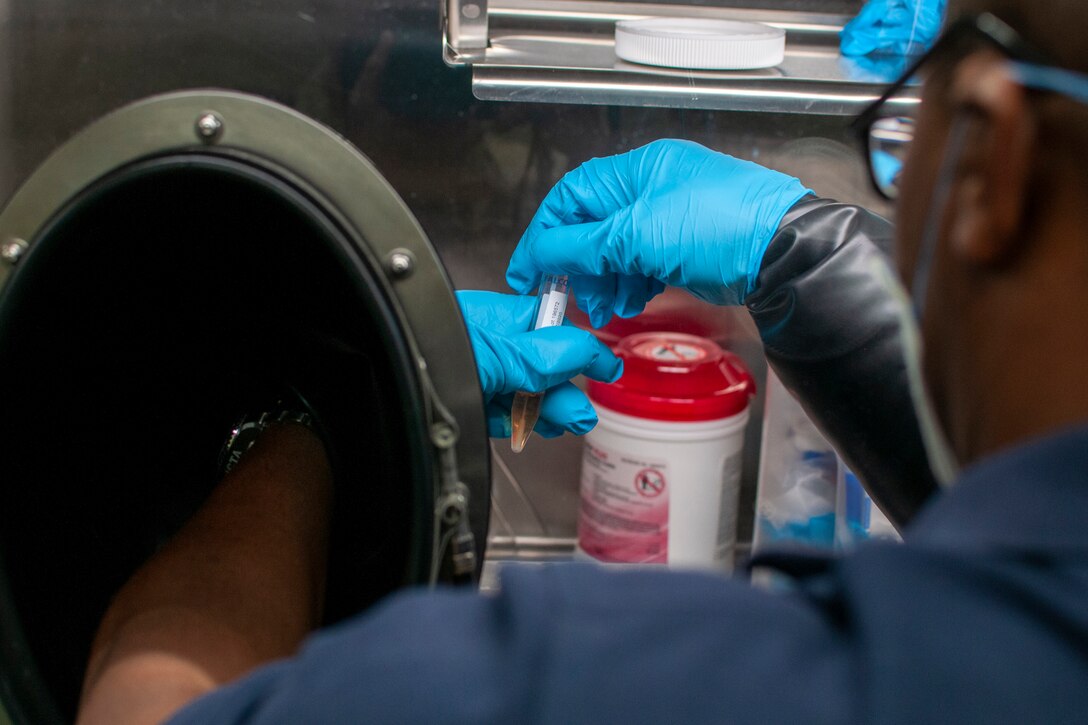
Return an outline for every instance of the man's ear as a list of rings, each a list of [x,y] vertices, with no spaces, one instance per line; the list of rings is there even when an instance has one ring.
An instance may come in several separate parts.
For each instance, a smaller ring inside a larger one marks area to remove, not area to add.
[[[957,69],[952,86],[952,103],[955,114],[968,113],[971,118],[963,152],[956,173],[951,202],[956,213],[949,233],[952,252],[968,263],[984,265],[999,264],[1015,251],[1020,240],[1032,172],[1031,161],[1036,141],[1036,124],[1023,87],[1012,79],[1005,63],[993,56],[968,59]]]

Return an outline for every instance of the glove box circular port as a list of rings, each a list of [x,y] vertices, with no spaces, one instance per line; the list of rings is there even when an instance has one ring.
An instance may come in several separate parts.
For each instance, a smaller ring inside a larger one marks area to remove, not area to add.
[[[448,491],[468,492],[468,520],[479,551],[486,534],[489,476],[483,410],[470,346],[447,277],[416,221],[370,163],[333,133],[290,110],[257,98],[222,92],[187,92],[152,98],[109,115],[64,145],[27,181],[0,216],[0,365],[4,382],[0,411],[0,696],[17,722],[71,721],[93,633],[115,590],[195,512],[219,480],[218,453],[233,424],[288,388],[306,398],[324,432],[336,480],[326,615],[329,622],[350,616],[398,586],[472,577],[471,556],[455,567],[442,544],[452,523],[435,512]]]

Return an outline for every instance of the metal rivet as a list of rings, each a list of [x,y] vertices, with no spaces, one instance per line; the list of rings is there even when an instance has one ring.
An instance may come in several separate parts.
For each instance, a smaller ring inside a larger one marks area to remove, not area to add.
[[[14,238],[7,238],[0,247],[0,259],[12,265],[16,264],[20,260],[27,250],[29,246],[25,240]]]
[[[432,441],[436,447],[443,449],[447,449],[451,447],[456,443],[457,435],[454,429],[447,424],[439,423],[432,426],[431,433]]]
[[[472,3],[462,6],[462,15],[466,18],[472,20],[477,19],[481,13],[481,9],[479,5]]]
[[[197,120],[195,125],[197,135],[206,142],[211,142],[219,138],[222,134],[224,124],[221,118],[216,114],[211,111],[200,116]]]
[[[453,494],[444,498],[440,505],[440,517],[444,523],[450,526],[456,525],[460,521],[467,511],[467,500],[463,495],[457,494]]]
[[[413,271],[415,262],[414,257],[410,251],[403,249],[397,249],[390,253],[388,260],[388,268],[389,272],[394,278],[401,279],[410,275]]]

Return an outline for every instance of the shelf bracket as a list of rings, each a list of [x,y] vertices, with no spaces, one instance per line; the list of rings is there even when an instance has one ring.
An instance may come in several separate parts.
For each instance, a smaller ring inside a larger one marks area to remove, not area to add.
[[[488,31],[488,0],[446,0],[442,3],[443,13],[443,36],[444,58],[448,65],[463,65],[482,58],[489,44]]]

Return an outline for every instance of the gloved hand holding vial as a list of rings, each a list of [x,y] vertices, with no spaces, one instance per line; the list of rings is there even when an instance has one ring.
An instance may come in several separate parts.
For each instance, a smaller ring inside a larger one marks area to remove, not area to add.
[[[548,439],[568,432],[578,435],[586,433],[596,425],[598,419],[589,398],[569,380],[581,374],[592,380],[614,381],[623,373],[622,361],[592,333],[565,323],[534,330],[540,307],[538,296],[514,295],[483,291],[459,291],[457,294],[474,352],[486,409],[489,437],[510,438],[514,432],[511,411],[517,391],[540,393],[539,420],[525,428]]]
[[[539,287],[537,312],[531,329],[535,330],[562,325],[564,320],[568,297],[568,277],[564,275],[552,275],[544,274]],[[543,392],[518,391],[515,395],[511,411],[511,447],[514,453],[521,453],[539,417]]]

